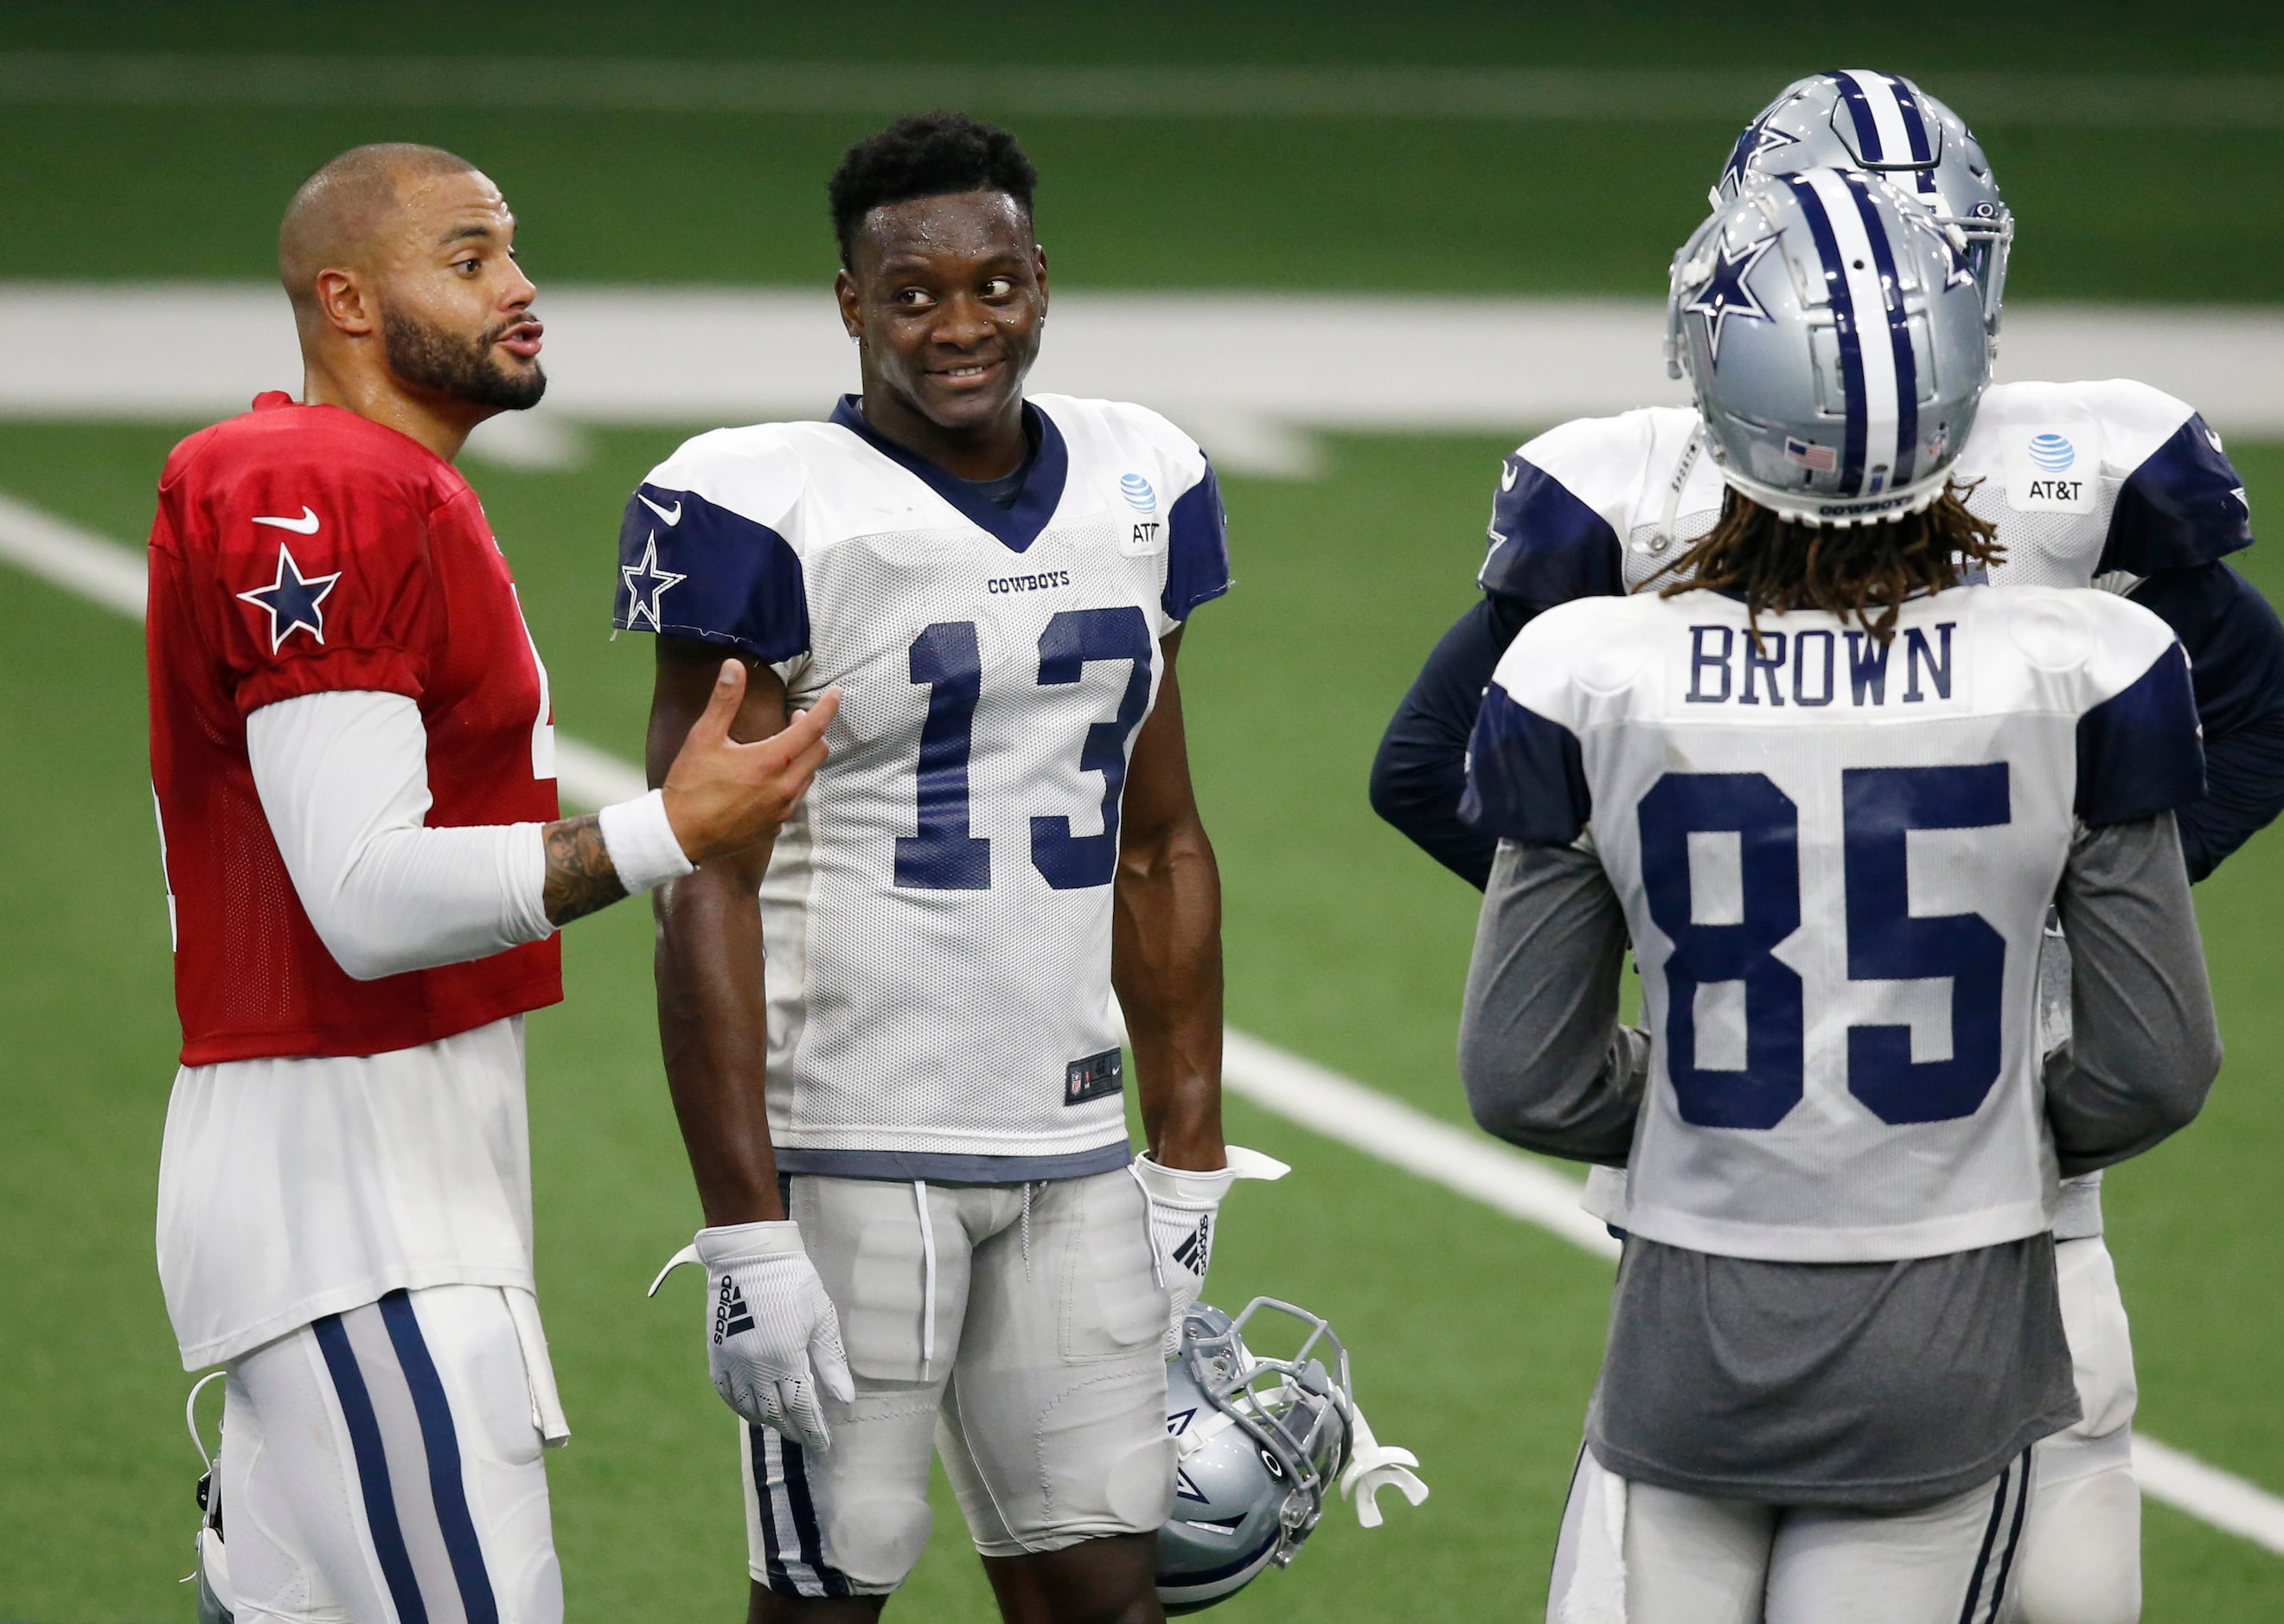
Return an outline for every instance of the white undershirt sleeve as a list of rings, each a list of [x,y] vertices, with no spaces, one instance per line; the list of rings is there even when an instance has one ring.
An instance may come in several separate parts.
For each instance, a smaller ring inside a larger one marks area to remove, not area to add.
[[[256,709],[246,721],[252,772],[266,816],[303,909],[334,959],[360,981],[482,957],[551,934],[543,899],[546,861],[539,823],[429,829],[423,823],[430,807],[425,727],[415,701],[401,695],[369,691],[333,691],[297,697]]]

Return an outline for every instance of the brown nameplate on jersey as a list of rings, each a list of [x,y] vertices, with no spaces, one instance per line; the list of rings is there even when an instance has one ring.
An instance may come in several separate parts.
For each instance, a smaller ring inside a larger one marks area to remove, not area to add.
[[[1069,1106],[1122,1093],[1122,1050],[1115,1048],[1070,1062],[1067,1067],[1064,1105]]]

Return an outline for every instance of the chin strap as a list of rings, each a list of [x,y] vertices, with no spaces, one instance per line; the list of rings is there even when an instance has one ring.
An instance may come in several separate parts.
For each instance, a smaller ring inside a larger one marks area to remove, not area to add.
[[[1368,1528],[1379,1526],[1383,1519],[1375,1497],[1381,1489],[1394,1487],[1415,1508],[1428,1497],[1430,1490],[1414,1469],[1420,1464],[1412,1451],[1380,1444],[1359,1407],[1351,1399],[1346,1403],[1352,1433],[1351,1459],[1340,1479],[1340,1491],[1353,1504],[1360,1526]]]

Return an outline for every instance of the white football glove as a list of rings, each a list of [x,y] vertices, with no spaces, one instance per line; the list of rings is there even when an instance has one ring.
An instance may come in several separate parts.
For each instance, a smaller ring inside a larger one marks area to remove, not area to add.
[[[1340,1479],[1340,1492],[1352,1503],[1360,1525],[1367,1528],[1379,1526],[1383,1519],[1374,1496],[1381,1488],[1395,1487],[1416,1508],[1428,1497],[1429,1489],[1414,1470],[1420,1463],[1409,1450],[1380,1445],[1361,1409],[1350,1401],[1348,1409],[1352,1430],[1350,1460]]]
[[[748,1422],[767,1425],[814,1451],[828,1448],[831,1437],[817,1400],[817,1385],[844,1404],[855,1394],[835,1310],[804,1250],[797,1225],[788,1219],[700,1230],[692,1244],[674,1257],[651,1284],[652,1295],[674,1268],[689,1261],[704,1265],[708,1279],[706,1328],[711,1379],[726,1403]]]
[[[1241,1147],[1228,1146],[1224,1168],[1208,1172],[1164,1167],[1144,1153],[1129,1165],[1146,1198],[1153,1261],[1157,1280],[1171,1298],[1169,1324],[1163,1347],[1169,1359],[1178,1352],[1183,1317],[1200,1295],[1208,1267],[1218,1207],[1232,1183],[1240,1179],[1276,1180],[1289,1172],[1289,1166],[1267,1155]]]

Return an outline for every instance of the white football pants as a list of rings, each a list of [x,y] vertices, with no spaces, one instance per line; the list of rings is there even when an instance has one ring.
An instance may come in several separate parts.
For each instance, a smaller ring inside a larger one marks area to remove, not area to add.
[[[447,1285],[405,1292],[312,1322],[229,1365],[219,1468],[226,1577],[216,1589],[239,1624],[560,1624],[563,1607],[539,1431],[521,1346],[505,1293],[499,1288]]]
[[[1826,1508],[1784,1507],[1693,1495],[1620,1480],[1582,1450],[1574,1481],[1547,1617],[1550,1624],[1994,1624],[2002,1610],[2023,1525],[2028,1452],[1989,1484],[1913,1511],[1882,1513]]]
[[[2138,1397],[2129,1327],[2112,1261],[2100,1236],[2056,1242],[2061,1306],[2082,1409],[2081,1421],[2033,1446],[2030,1504],[2000,1616],[2006,1624],[2137,1624],[2140,1612],[2140,1502],[2131,1464],[2131,1425]],[[1558,1542],[1548,1619],[1562,1624],[1564,1595],[1578,1567],[1577,1539],[1584,1522],[1580,1495],[1587,1473],[1581,1466]],[[1578,1620],[1600,1620],[1594,1612],[1581,1612]]]
[[[2035,1445],[2032,1503],[2007,1615],[2008,1624],[2135,1624],[2141,1613],[2140,1499],[2131,1461],[2131,1424],[2139,1398],[2129,1327],[2113,1263],[2101,1238],[2098,1236],[2056,1242],[2061,1305],[2083,1413],[2079,1423]]]

